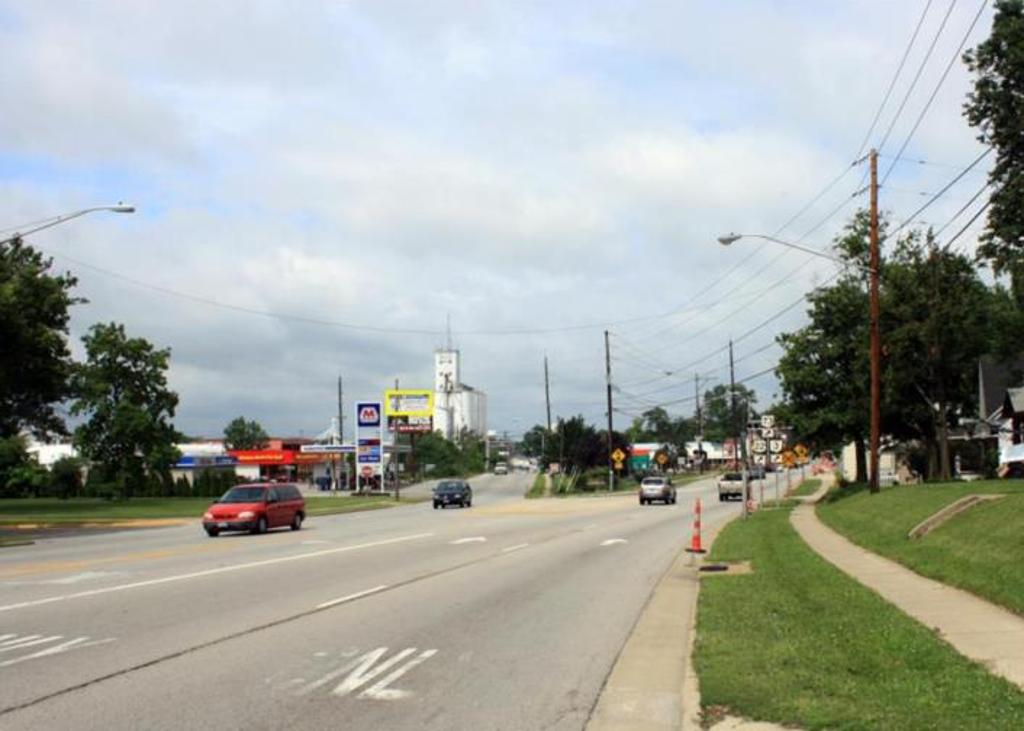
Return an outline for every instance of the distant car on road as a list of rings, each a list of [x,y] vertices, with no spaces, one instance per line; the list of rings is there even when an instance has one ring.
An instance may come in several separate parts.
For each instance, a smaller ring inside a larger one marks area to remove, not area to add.
[[[203,516],[203,526],[209,536],[214,537],[223,531],[249,531],[253,533],[263,533],[272,528],[290,526],[292,530],[300,530],[306,514],[305,501],[297,486],[289,484],[256,483],[235,486],[218,499]]]
[[[671,478],[662,476],[651,476],[643,478],[638,491],[639,501],[641,505],[649,504],[655,501],[660,501],[666,504],[675,504],[677,499],[675,488],[672,483]]]
[[[495,475],[508,475],[508,467],[507,463],[500,462],[496,464],[495,463],[494,472]]]
[[[725,473],[719,478],[717,483],[720,501],[725,501],[734,497],[742,501],[744,493],[744,482],[742,473],[734,472],[736,473]],[[750,478],[748,477],[748,483]]]
[[[472,507],[472,490],[470,485],[462,480],[446,480],[438,483],[433,490],[433,505],[434,509],[444,508],[450,505],[459,505],[459,507]]]

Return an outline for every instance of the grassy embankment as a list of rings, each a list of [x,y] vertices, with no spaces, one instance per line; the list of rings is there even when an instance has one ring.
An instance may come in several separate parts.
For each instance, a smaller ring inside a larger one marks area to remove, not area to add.
[[[920,574],[974,593],[1024,615],[1024,483],[1016,481],[985,481],[969,483],[946,483],[886,488],[874,496],[860,486],[833,492],[826,501],[818,506],[818,515],[826,524],[861,546],[902,563]],[[1004,498],[972,507],[919,539],[908,539],[907,534],[917,524],[963,496],[989,493],[1006,494]]]
[[[0,525],[97,523],[144,519],[193,518],[198,520],[213,501],[208,498],[137,498],[126,501],[111,501],[83,498],[66,500],[42,498],[0,499]],[[308,516],[316,516],[392,507],[396,505],[422,501],[418,499],[402,499],[398,504],[389,496],[311,496],[306,498]]]
[[[821,485],[821,479],[817,478],[810,478],[805,480],[791,492],[791,496],[807,496],[811,495],[819,489]]]
[[[524,497],[531,499],[539,498],[544,496],[547,477],[543,472],[536,475],[531,486],[526,493]]]
[[[752,574],[703,577],[699,601],[698,632],[695,658],[705,711],[711,718],[724,713],[813,729],[958,729],[963,728],[1024,729],[1024,692],[959,655],[927,629],[819,557],[798,536],[789,523],[789,510],[756,512],[749,520],[731,522],[713,544],[713,560],[753,560]]]

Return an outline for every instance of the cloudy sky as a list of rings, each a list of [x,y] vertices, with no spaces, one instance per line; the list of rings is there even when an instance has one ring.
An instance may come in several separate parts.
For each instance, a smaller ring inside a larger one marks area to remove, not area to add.
[[[136,215],[92,214],[30,238],[80,279],[79,293],[90,301],[73,312],[74,343],[95,322],[114,321],[172,352],[171,382],[181,397],[177,425],[189,434],[216,436],[236,414],[257,418],[274,434],[319,433],[335,410],[335,378],[344,375],[347,395],[370,398],[392,383],[430,387],[433,350],[444,343],[446,317],[463,356],[463,381],[488,392],[491,428],[519,432],[544,419],[543,358],[549,356],[553,413],[604,420],[604,329],[610,329],[617,426],[652,404],[669,403],[670,413],[692,414],[693,375],[728,381],[728,338],[735,338],[738,379],[767,370],[779,356],[772,339],[805,319],[799,297],[837,271],[830,262],[750,239],[723,249],[714,238],[725,231],[769,233],[824,248],[859,204],[865,166],[852,166],[927,3],[919,33],[869,143],[881,146],[882,207],[902,221],[979,155],[980,149],[960,113],[970,78],[958,59],[939,83],[962,41],[973,46],[990,31],[989,8],[967,34],[980,2],[935,0],[584,2],[184,0],[0,1],[0,230],[96,204],[125,201],[139,206]],[[918,218],[938,228],[947,222],[984,183],[983,162]],[[768,404],[778,388],[770,372],[748,382]],[[957,242],[972,248],[976,225]],[[943,234],[955,234],[972,209]]]

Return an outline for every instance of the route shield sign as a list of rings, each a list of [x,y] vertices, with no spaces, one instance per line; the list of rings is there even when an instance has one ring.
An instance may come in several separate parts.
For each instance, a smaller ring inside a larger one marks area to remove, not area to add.
[[[782,452],[784,447],[784,442],[780,439],[771,439],[770,442],[770,450],[772,454],[778,454]]]
[[[762,455],[766,452],[768,447],[767,442],[763,439],[754,439],[752,447],[754,454]]]
[[[775,419],[774,415],[770,414],[765,414],[761,416],[761,425],[763,429],[772,429],[775,425]]]

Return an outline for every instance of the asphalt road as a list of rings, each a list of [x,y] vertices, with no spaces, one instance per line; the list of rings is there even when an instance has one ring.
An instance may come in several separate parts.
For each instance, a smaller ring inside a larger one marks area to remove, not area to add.
[[[639,506],[634,496],[532,500],[521,497],[534,475],[518,474],[473,479],[474,505],[469,509],[433,510],[429,502],[385,510],[309,519],[302,531],[207,538],[199,526],[58,538],[0,551],[0,729],[356,728],[363,729],[582,729],[615,660],[655,583],[689,539],[694,497],[704,497],[706,525],[740,511],[739,503],[719,504],[710,479],[680,489],[678,506]]]

